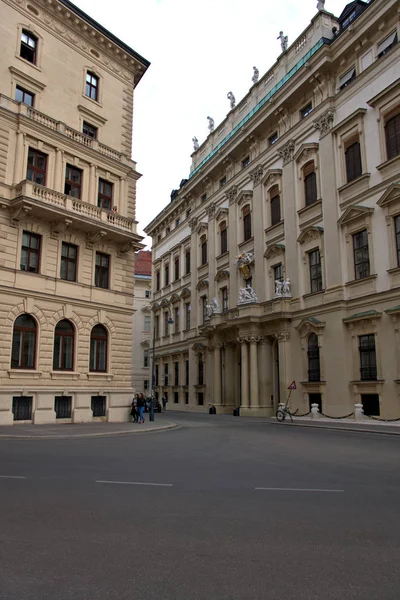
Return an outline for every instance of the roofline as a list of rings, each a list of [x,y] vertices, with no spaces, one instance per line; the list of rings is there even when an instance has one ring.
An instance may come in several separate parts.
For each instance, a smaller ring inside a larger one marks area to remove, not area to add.
[[[141,63],[147,68],[150,66],[150,62],[135,51],[92,18],[74,4],[68,0],[57,0],[62,4],[93,27],[96,29],[111,41],[117,45],[131,56]]]

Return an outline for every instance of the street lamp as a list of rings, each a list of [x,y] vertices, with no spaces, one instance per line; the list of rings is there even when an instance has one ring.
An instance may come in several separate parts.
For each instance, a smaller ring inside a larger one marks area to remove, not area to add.
[[[153,336],[152,357],[152,361],[151,392],[151,396],[150,411],[149,420],[154,422],[154,398],[155,376],[155,351],[156,331],[155,324],[153,330]],[[172,325],[174,322],[169,308],[168,325]]]

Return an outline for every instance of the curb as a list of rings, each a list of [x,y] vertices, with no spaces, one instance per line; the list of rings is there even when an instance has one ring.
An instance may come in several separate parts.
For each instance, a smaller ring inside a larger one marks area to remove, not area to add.
[[[28,440],[38,439],[36,440],[45,439],[50,439],[54,440],[59,439],[69,439],[93,437],[109,437],[123,435],[141,435],[160,432],[171,429],[180,428],[178,424],[173,423],[168,425],[162,426],[152,429],[131,431],[133,430],[126,430],[115,432],[93,433],[70,435],[22,435],[0,434],[0,439],[14,439]]]
[[[390,431],[380,431],[377,429],[369,429],[361,428],[350,427],[343,427],[332,425],[333,426],[326,425],[302,424],[293,422],[295,423],[287,423],[282,426],[306,427],[315,429],[319,429],[339,431],[347,431],[359,433],[369,433],[381,435],[400,436],[400,432]],[[272,421],[267,423],[271,425],[282,425],[282,423],[276,423]]]

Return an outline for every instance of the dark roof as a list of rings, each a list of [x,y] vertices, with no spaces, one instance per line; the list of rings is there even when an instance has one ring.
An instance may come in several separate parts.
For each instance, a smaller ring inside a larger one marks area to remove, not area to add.
[[[84,12],[71,2],[68,0],[57,0],[62,4],[101,33],[107,38],[111,41],[117,45],[131,56],[141,63],[147,68],[151,63],[146,59],[140,55],[101,25]]]
[[[141,250],[136,254],[135,269],[135,275],[151,276],[152,272],[152,251]]]
[[[344,20],[355,10],[356,12],[356,16],[362,12],[368,7],[368,3],[363,0],[356,0],[346,5],[344,9],[338,18],[339,23],[340,23]]]

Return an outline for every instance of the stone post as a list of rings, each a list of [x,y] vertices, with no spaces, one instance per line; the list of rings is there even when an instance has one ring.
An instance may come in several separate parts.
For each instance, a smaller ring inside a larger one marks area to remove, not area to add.
[[[314,402],[311,406],[311,409],[312,419],[318,419],[320,415],[319,412],[319,405],[315,403]]]
[[[358,421],[364,421],[364,416],[363,405],[358,403],[357,402],[354,406],[354,410],[355,420]]]

